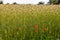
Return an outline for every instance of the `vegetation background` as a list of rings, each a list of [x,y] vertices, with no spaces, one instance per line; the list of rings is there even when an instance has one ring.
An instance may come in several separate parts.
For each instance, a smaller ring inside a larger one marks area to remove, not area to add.
[[[8,2],[9,5],[0,4],[0,40],[60,40],[60,5],[31,5],[25,4],[27,5],[22,4],[21,6],[21,4],[17,4],[15,3],[10,5]],[[42,2],[38,4],[44,4]]]

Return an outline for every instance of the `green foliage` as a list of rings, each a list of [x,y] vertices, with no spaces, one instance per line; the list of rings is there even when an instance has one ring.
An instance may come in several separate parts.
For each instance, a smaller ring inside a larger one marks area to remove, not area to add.
[[[53,4],[57,4],[58,2],[58,0],[51,0],[52,5]]]

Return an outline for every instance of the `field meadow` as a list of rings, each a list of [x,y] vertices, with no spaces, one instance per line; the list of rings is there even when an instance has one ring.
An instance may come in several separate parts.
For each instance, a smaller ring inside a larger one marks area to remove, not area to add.
[[[4,5],[0,4],[0,40],[60,40],[60,5]]]

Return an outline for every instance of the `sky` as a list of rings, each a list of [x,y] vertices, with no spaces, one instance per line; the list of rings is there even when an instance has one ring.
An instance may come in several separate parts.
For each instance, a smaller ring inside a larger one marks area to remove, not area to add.
[[[41,1],[45,3],[45,4],[50,0],[3,0],[4,4],[8,3],[13,4],[11,3],[15,2],[19,4],[39,4],[37,3]]]

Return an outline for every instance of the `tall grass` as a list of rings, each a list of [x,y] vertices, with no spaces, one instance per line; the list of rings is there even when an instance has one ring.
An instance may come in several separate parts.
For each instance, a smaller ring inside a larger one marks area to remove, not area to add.
[[[0,40],[55,40],[60,38],[60,5],[0,5]]]

